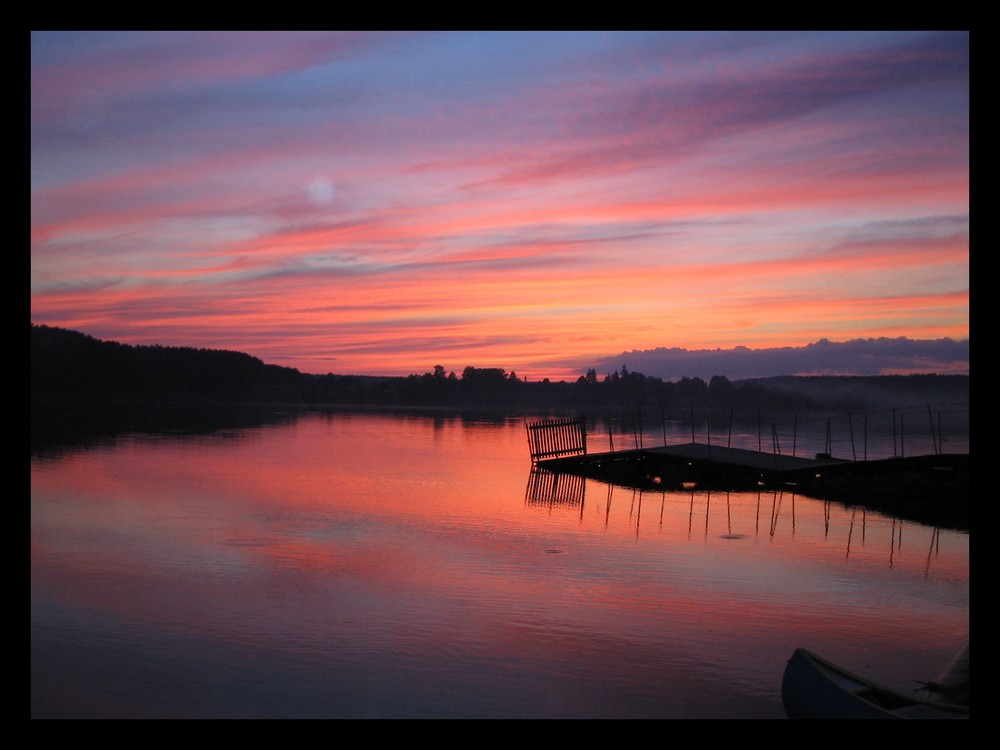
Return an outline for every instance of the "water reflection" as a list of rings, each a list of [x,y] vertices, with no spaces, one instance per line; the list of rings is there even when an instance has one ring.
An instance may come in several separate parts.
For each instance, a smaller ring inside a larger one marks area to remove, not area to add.
[[[191,437],[210,435],[237,436],[245,430],[293,422],[301,416],[303,410],[290,406],[277,407],[251,404],[187,404],[157,405],[153,404],[77,403],[70,406],[32,402],[31,410],[31,456],[39,458],[57,457],[69,450],[110,445],[124,436],[141,436],[145,439]]]
[[[686,539],[693,539],[699,532],[704,539],[711,537],[732,541],[784,534],[795,543],[797,530],[797,502],[808,507],[805,532],[811,540],[813,531],[822,528],[822,539],[836,549],[842,549],[845,560],[862,553],[881,553],[890,569],[903,552],[904,527],[911,528],[909,544],[928,546],[923,568],[924,577],[928,577],[933,560],[940,554],[941,529],[841,505],[837,503],[800,496],[782,489],[752,492],[716,491],[710,489],[652,490],[622,486],[533,466],[530,471],[526,492],[526,506],[548,510],[573,511],[582,522],[592,521],[608,531],[614,522],[624,523],[637,538],[643,533],[662,534],[670,528],[686,530]],[[588,484],[592,503],[596,506],[589,518],[585,513]],[[869,516],[880,532],[869,539]],[[620,517],[612,518],[613,507]]]
[[[123,435],[112,442],[64,452],[31,462],[31,715],[70,717],[214,717],[781,718],[781,672],[793,647],[807,647],[899,688],[939,674],[968,630],[968,536],[787,494],[633,490],[587,480],[526,475],[523,421],[422,414],[319,413],[202,434]]]
[[[584,504],[586,481],[584,477],[577,475],[561,474],[533,467],[529,474],[528,486],[526,492],[526,502],[530,505],[539,505],[545,507],[559,506],[577,508],[582,512]]]

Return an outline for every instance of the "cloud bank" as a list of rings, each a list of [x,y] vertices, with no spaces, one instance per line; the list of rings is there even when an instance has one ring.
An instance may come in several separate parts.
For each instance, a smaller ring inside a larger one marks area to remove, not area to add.
[[[715,375],[723,375],[732,380],[740,379],[789,375],[882,375],[927,373],[950,374],[969,374],[969,339],[955,341],[949,338],[933,340],[917,340],[902,337],[858,339],[838,343],[823,339],[805,346],[755,349],[739,346],[732,349],[694,350],[661,347],[649,350],[634,350],[600,360],[595,367],[599,375],[621,370],[624,365],[629,371],[676,381],[682,377],[699,377],[706,380]]]

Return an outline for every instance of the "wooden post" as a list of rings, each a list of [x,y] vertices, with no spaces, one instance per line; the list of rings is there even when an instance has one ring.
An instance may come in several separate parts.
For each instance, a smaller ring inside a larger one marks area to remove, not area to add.
[[[900,413],[900,457],[905,459],[905,442],[904,421],[904,417],[903,413]]]
[[[849,430],[851,442],[853,460],[856,461],[856,452],[854,435],[853,428],[853,421],[852,416],[849,412],[848,416],[849,422]]]
[[[928,416],[930,424],[930,429],[932,441],[932,445],[934,450],[934,455],[939,455],[937,440],[935,436],[935,427],[932,413],[930,404],[928,404],[927,407]]]

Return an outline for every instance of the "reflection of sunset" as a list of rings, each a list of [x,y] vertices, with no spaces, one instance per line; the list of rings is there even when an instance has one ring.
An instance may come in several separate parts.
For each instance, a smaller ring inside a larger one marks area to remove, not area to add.
[[[432,427],[427,420],[337,415],[271,428],[265,441],[252,431],[212,445],[140,443],[92,455],[85,461],[68,460],[65,472],[41,473],[32,480],[37,498],[58,497],[63,480],[88,499],[86,513],[58,521],[79,540],[112,528],[127,559],[122,575],[159,575],[175,568],[177,555],[197,562],[197,576],[227,580],[229,567],[258,569],[262,575],[343,575],[386,587],[448,598],[461,589],[501,601],[560,601],[572,587],[581,556],[589,559],[584,580],[596,617],[653,609],[665,598],[695,621],[712,616],[699,575],[670,576],[671,568],[686,569],[711,546],[723,578],[712,582],[713,591],[739,600],[747,583],[744,553],[766,541],[765,567],[797,559],[794,571],[753,585],[778,587],[792,597],[799,586],[813,587],[829,565],[839,565],[850,550],[853,564],[885,569],[893,553],[888,521],[876,516],[867,522],[865,542],[848,551],[848,532],[862,521],[843,508],[835,512],[832,535],[821,503],[787,493],[640,492],[590,481],[580,489],[580,507],[526,508],[510,499],[523,496],[525,477],[503,468],[524,460],[523,427],[515,422],[468,430],[452,419]],[[617,544],[632,545],[637,538],[648,546],[648,557],[626,569],[600,560]],[[924,569],[926,548],[897,551],[894,566]],[[934,563],[937,575],[963,575],[962,568],[950,573],[947,547]],[[523,576],[517,572],[539,566],[560,571],[559,578]],[[151,496],[142,488],[153,482],[171,486],[170,495]],[[55,521],[42,501],[34,513],[36,523]],[[442,453],[461,461],[461,468],[441,461]],[[46,544],[36,538],[37,554],[45,556]],[[388,442],[394,446],[390,457],[379,449]],[[82,567],[65,560],[75,577]],[[522,590],[511,590],[513,574]],[[564,554],[546,555],[551,547]]]
[[[780,492],[639,491],[588,480],[570,484],[558,504],[532,498],[524,422],[518,419],[330,412],[309,414],[274,425],[199,436],[121,436],[117,442],[32,461],[31,551],[33,683],[46,685],[35,705],[51,707],[50,695],[68,695],[67,715],[269,715],[364,716],[376,707],[390,716],[436,716],[460,709],[476,716],[736,716],[779,711],[777,686],[790,643],[821,644],[828,653],[853,654],[904,680],[914,651],[933,657],[967,629],[968,536]],[[733,684],[730,665],[737,662],[744,681]],[[631,695],[627,706],[605,698]],[[690,691],[699,684],[708,692],[698,699]],[[719,705],[719,690],[733,700]]]
[[[303,34],[37,34],[32,36],[32,320],[122,342],[234,349],[312,373],[398,374],[493,365],[533,378],[571,378],[622,349],[803,346],[822,338],[969,338],[968,34]]]

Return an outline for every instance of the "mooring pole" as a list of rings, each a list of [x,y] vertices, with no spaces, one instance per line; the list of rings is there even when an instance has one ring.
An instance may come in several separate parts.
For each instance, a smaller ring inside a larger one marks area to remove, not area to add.
[[[905,459],[905,443],[904,420],[904,416],[901,412],[900,417],[900,457]]]
[[[930,404],[927,404],[927,409],[930,425],[931,437],[935,455],[938,455],[939,453],[937,442],[935,435],[935,427],[931,408]]]
[[[848,416],[849,422],[849,428],[852,450],[852,456],[854,461],[856,461],[856,452],[854,435],[853,428],[853,421],[852,416],[849,412]]]

